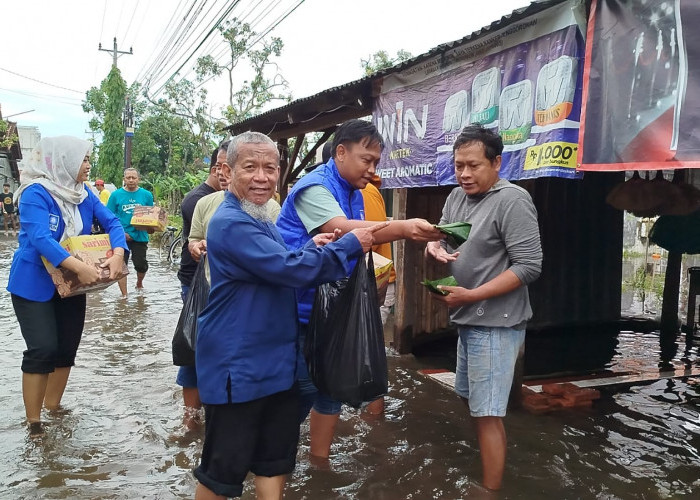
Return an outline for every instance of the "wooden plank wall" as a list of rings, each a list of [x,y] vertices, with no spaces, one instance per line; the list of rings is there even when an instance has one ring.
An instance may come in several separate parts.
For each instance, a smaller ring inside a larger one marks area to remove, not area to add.
[[[410,241],[400,240],[395,242],[396,286],[396,300],[394,330],[394,347],[401,353],[406,353],[411,351],[415,336],[427,333],[431,334],[449,329],[449,321],[447,309],[443,304],[431,298],[430,293],[419,283],[425,279],[435,279],[449,275],[448,265],[437,263],[433,258],[427,259],[423,256],[425,245]],[[399,189],[394,191],[394,218],[400,219],[423,218],[432,223],[439,223],[444,203],[453,186],[415,189]]]
[[[528,325],[528,329],[605,324],[616,321],[620,319],[622,239],[622,212],[614,209],[605,203],[605,197],[613,186],[624,179],[624,173],[588,173],[583,180],[545,178],[519,183],[531,193],[538,212],[544,257],[542,274],[538,280],[529,287],[534,316]],[[440,278],[450,274],[447,266],[423,257],[424,245],[399,240],[395,245],[395,260],[397,276],[397,294],[394,329],[394,347],[401,353],[410,353],[415,343],[450,329],[446,307],[432,299],[420,282],[424,279]],[[394,218],[422,217],[433,223],[439,222],[444,201],[453,187],[401,189],[394,191]]]

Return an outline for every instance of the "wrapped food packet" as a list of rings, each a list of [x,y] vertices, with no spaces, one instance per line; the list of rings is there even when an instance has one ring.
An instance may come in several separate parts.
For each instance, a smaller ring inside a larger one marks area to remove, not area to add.
[[[471,230],[471,224],[467,222],[455,222],[455,223],[436,225],[435,227],[447,235],[446,241],[452,248],[456,248],[466,242]]]
[[[436,288],[440,285],[449,286],[459,286],[456,280],[453,276],[449,276],[440,279],[434,280],[424,280],[420,283],[427,287],[430,292],[435,293],[442,295],[448,295],[448,292]]]

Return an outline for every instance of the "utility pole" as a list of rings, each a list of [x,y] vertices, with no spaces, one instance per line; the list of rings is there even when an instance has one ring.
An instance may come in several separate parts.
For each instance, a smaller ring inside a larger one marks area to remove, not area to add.
[[[125,129],[125,138],[124,169],[131,167],[131,154],[132,138],[134,134],[133,123],[133,112],[128,95],[127,95],[126,103],[123,114],[123,122]],[[102,48],[101,43],[98,44],[98,50],[111,53],[113,58],[113,67],[117,68],[117,60],[119,56],[124,54],[133,55],[133,49],[131,46],[129,52],[118,50],[116,37],[114,37],[112,50]]]
[[[119,51],[117,48],[117,41],[116,36],[113,40],[113,50],[107,49],[103,49],[101,43],[98,44],[98,50],[107,52],[112,53],[113,57],[113,66],[117,67],[117,60],[119,56],[124,54],[133,55],[133,48],[130,47],[129,52],[123,51]]]
[[[133,121],[133,108],[128,95],[126,101],[123,118],[123,122],[125,129],[125,146],[124,169],[131,168],[131,159],[132,139],[134,134]]]

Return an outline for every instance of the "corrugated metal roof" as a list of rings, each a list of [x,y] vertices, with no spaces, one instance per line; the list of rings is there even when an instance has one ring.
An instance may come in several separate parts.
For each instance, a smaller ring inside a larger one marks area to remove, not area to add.
[[[296,134],[280,135],[279,126],[300,123],[307,123],[323,115],[328,115],[341,110],[356,110],[356,116],[362,116],[370,113],[371,92],[373,84],[385,76],[396,73],[468,42],[472,42],[497,30],[556,5],[570,0],[534,0],[527,6],[517,9],[486,26],[458,40],[442,44],[421,55],[412,58],[390,68],[384,69],[357,80],[325,90],[314,95],[295,100],[284,106],[267,111],[253,117],[226,127],[229,132],[236,134],[248,130],[253,130],[283,137],[290,137]],[[302,114],[297,121],[294,114]],[[340,120],[334,123],[339,123],[345,120]]]

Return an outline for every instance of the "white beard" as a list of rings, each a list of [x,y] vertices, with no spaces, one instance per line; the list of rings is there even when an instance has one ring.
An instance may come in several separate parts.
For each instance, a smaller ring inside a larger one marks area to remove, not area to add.
[[[267,209],[267,203],[260,205],[254,203],[246,199],[242,199],[244,200],[240,200],[241,209],[246,213],[255,219],[263,222],[267,222],[271,223],[273,222]]]

